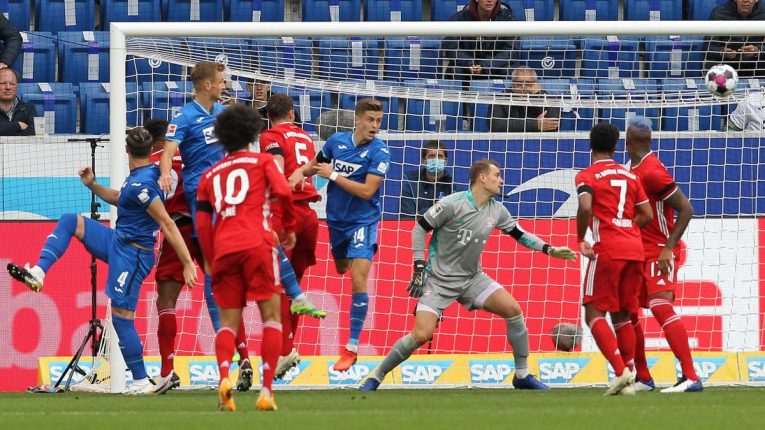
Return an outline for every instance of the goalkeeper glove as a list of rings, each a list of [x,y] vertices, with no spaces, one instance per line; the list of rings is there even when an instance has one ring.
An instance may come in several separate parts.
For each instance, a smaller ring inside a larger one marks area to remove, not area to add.
[[[576,261],[576,254],[570,249],[566,247],[551,247],[548,253],[551,256],[555,258],[562,259],[569,261]]]
[[[426,261],[420,260],[416,260],[414,264],[414,272],[411,280],[407,287],[407,291],[412,298],[418,298],[422,296],[423,292],[423,273],[426,266]]]

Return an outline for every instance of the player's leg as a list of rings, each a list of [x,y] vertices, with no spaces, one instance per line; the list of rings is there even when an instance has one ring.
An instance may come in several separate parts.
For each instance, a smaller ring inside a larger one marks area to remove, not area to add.
[[[256,407],[261,410],[276,410],[272,388],[277,362],[280,354],[282,339],[282,325],[280,319],[280,294],[271,294],[269,299],[256,301],[258,305],[263,321],[263,330],[261,350],[261,356],[263,364],[263,378],[261,391],[256,402]]]
[[[664,291],[653,294],[649,297],[649,304],[651,311],[663,330],[668,343],[673,353],[680,363],[682,375],[677,384],[670,389],[662,390],[662,392],[672,393],[677,392],[694,392],[703,390],[703,385],[695,371],[688,341],[688,336],[685,328],[680,316],[675,313],[673,305],[674,295],[672,291]]]
[[[282,286],[286,295],[292,302],[291,311],[296,314],[303,314],[318,318],[322,318],[326,317],[326,312],[316,308],[304,293],[299,284],[299,280],[287,255],[281,247],[279,247],[281,280]]]
[[[204,272],[204,296],[210,318],[214,331],[217,333],[220,327],[220,314],[219,307],[216,301],[213,293],[212,278],[212,274],[207,271],[211,269],[204,262],[202,256],[197,262]],[[194,193],[185,192],[185,196],[188,204],[190,213],[192,220],[196,220],[196,194]],[[197,241],[196,226],[194,226],[194,232],[192,236],[195,241]]]
[[[633,327],[635,338],[634,363],[635,375],[636,379],[635,386],[635,391],[652,391],[656,388],[648,367],[645,351],[645,339],[644,334],[640,320],[639,314],[630,314],[630,321]]]

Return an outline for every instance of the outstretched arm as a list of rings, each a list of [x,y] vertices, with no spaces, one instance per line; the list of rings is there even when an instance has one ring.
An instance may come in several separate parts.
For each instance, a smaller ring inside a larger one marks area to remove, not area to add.
[[[580,253],[588,258],[594,258],[595,255],[590,244],[585,241],[586,232],[591,222],[592,216],[592,195],[588,192],[584,191],[580,191],[578,199],[579,203],[577,211],[577,235]]]
[[[555,258],[563,259],[569,261],[574,261],[576,257],[573,251],[566,247],[555,247],[548,244],[532,233],[526,231],[516,224],[512,229],[502,232],[508,234],[521,244],[526,247],[533,250],[542,252]]]
[[[119,191],[100,185],[96,182],[94,172],[90,166],[81,167],[78,173],[83,184],[100,198],[110,204],[117,206],[120,193]]]

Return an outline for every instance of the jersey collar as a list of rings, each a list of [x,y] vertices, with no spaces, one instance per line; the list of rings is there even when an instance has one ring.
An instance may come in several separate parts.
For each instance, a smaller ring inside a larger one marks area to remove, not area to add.
[[[199,108],[201,110],[206,114],[209,115],[211,115],[211,111],[209,111],[202,105],[196,100],[193,100],[193,104],[194,102]],[[212,106],[213,106],[213,110],[215,106],[215,101]]]
[[[487,203],[483,208],[479,208],[476,203],[472,194],[472,191],[473,190],[469,189],[465,191],[466,197],[468,201],[474,209],[479,210],[479,211],[488,206],[489,201],[487,201]]]
[[[644,160],[652,154],[654,153],[650,150],[649,151],[638,163],[634,165],[630,165],[630,169],[634,169],[640,166]]]

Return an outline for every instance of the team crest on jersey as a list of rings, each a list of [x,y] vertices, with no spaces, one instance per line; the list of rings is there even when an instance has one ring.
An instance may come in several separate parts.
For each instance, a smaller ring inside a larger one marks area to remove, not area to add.
[[[489,229],[493,229],[494,228],[496,224],[496,220],[492,217],[488,217],[486,220],[485,225],[485,227]]]
[[[177,129],[177,125],[175,124],[169,124],[167,129],[166,136],[170,137],[174,137]]]
[[[366,149],[365,151],[364,151],[360,154],[360,158],[361,157],[363,158],[367,156],[368,152]]]

